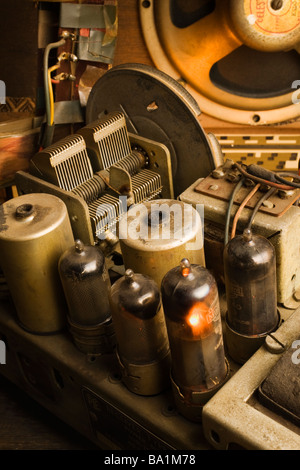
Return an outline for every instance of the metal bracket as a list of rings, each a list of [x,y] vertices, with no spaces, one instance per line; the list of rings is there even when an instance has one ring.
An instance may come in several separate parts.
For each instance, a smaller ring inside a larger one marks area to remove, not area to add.
[[[279,353],[275,351],[270,352],[269,347],[263,345],[210,400],[203,408],[202,421],[205,437],[215,448],[220,450],[241,448],[249,450],[298,450],[300,446],[300,434],[299,427],[266,408],[258,401],[257,392],[260,385],[280,358],[284,349]],[[300,326],[300,307],[276,330],[276,340],[287,347],[299,336]]]

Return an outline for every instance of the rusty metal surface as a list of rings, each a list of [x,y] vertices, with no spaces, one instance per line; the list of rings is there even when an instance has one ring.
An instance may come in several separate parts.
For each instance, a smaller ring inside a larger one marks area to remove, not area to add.
[[[231,182],[223,178],[220,180],[215,179],[210,175],[199,183],[195,188],[195,192],[207,195],[223,201],[229,201],[231,195],[235,185]],[[270,207],[261,206],[259,211],[277,217],[282,216],[294,203],[300,196],[300,190],[295,190],[293,196],[286,199],[281,199],[276,193],[267,200],[274,206]],[[234,200],[234,204],[240,205],[251,190],[251,188],[242,187]],[[261,197],[263,192],[257,191],[252,197],[246,205],[247,208],[253,209]]]
[[[287,307],[287,304],[299,287],[300,275],[299,266],[299,231],[300,227],[299,223],[300,213],[299,207],[292,206],[280,217],[275,217],[262,211],[258,211],[253,222],[252,227],[255,232],[269,239],[276,249],[277,265],[277,301],[284,303]],[[224,229],[226,214],[228,207],[228,201],[223,200],[211,195],[203,194],[195,191],[195,187],[201,183],[200,178],[179,197],[181,201],[194,205],[203,203],[205,216],[205,224],[209,223]],[[237,232],[243,230],[248,224],[253,211],[249,208],[245,208],[240,215],[237,226]],[[215,267],[215,260],[218,256],[218,252],[213,250],[211,259],[209,264]],[[232,217],[234,217],[238,209],[237,203],[232,209]],[[222,238],[218,235],[217,239],[222,244]],[[208,234],[211,239],[211,230]],[[214,180],[217,185],[219,180]],[[222,263],[222,256],[220,260]]]
[[[81,197],[64,190],[52,184],[42,180],[24,171],[18,171],[16,174],[16,183],[19,194],[39,193],[42,192],[54,195],[61,199],[65,203],[68,210],[71,226],[74,234],[74,238],[78,238],[85,243],[90,244],[94,244],[94,239],[87,205]]]
[[[0,333],[4,335],[8,345],[6,365],[0,371],[2,375],[20,387],[26,393],[55,415],[103,449],[122,450],[172,450],[176,449],[195,450],[213,449],[204,438],[201,426],[182,417],[175,408],[170,390],[154,396],[143,397],[129,391],[120,380],[117,358],[112,354],[104,354],[91,362],[72,343],[67,333],[45,336],[33,335],[21,329],[15,321],[8,302],[0,302]],[[19,353],[26,357],[30,362],[26,377],[20,364]],[[49,398],[50,389],[45,390],[45,383],[50,381],[52,399]],[[32,381],[28,380],[28,375],[31,371]]]

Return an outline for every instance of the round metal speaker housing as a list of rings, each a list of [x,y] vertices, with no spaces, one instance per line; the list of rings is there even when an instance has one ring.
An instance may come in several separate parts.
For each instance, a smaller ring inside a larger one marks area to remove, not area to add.
[[[299,46],[300,42],[299,3],[292,0],[271,0],[259,2],[252,0],[191,0],[187,1],[175,0],[158,0],[146,1],[140,0],[140,21],[146,45],[155,66],[185,85],[186,90],[196,99],[203,113],[223,121],[254,126],[290,121],[299,118],[300,112],[299,107],[293,98],[295,91],[293,84],[299,75]],[[230,79],[220,80],[220,72],[227,68]],[[254,85],[254,81],[262,77],[261,82],[264,89]],[[280,82],[279,77],[285,82],[282,87],[273,86]],[[224,64],[225,59],[233,57],[229,65]],[[240,84],[235,82],[237,76],[240,76]],[[242,83],[248,80],[248,86]],[[250,71],[252,77],[249,82]]]

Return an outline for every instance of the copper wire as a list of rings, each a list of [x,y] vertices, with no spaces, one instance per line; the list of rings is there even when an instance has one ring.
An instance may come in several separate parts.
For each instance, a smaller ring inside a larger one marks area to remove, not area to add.
[[[260,188],[260,184],[257,184],[248,194],[244,199],[238,209],[234,217],[233,224],[232,223],[231,239],[235,237],[236,229],[238,220],[242,211],[246,205],[252,197],[258,190]]]

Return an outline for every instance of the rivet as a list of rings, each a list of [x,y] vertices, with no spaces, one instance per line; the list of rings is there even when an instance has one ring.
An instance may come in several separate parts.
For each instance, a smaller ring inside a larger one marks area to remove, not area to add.
[[[265,200],[267,201],[263,201],[262,205],[265,207],[270,209],[274,207],[274,205],[271,201]]]

